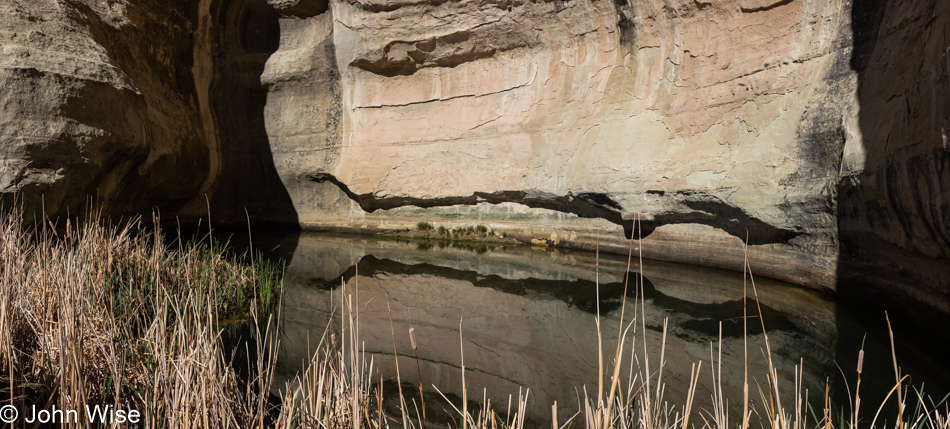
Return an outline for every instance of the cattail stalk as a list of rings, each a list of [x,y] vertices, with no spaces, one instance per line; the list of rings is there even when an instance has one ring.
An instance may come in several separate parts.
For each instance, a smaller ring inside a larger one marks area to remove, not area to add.
[[[413,350],[415,359],[417,366],[417,373],[419,381],[419,388],[420,400],[422,408],[422,427],[425,428],[426,416],[426,411],[424,399],[423,385],[423,381],[421,375],[421,369],[418,356],[417,349],[417,344],[416,340],[414,327],[412,327],[410,322],[409,334],[410,338],[411,346]]]

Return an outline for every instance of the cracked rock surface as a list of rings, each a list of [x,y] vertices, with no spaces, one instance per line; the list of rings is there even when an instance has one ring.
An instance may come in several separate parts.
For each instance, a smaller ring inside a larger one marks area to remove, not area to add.
[[[324,13],[311,16],[289,13],[281,19],[281,45],[268,62],[262,79],[271,86],[266,117],[277,169],[293,200],[301,225],[317,227],[347,225],[360,229],[377,218],[401,217],[396,207],[437,207],[422,215],[437,218],[460,205],[514,203],[534,209],[560,212],[558,228],[606,228],[615,239],[633,231],[632,219],[642,219],[645,233],[655,238],[699,237],[709,230],[686,226],[674,231],[664,225],[705,225],[718,229],[720,246],[734,246],[746,239],[775,261],[789,259],[771,274],[820,287],[834,287],[837,250],[834,193],[841,151],[856,109],[855,76],[848,70],[850,24],[846,3],[809,1],[692,2],[574,0],[566,2],[494,1],[332,1]],[[807,112],[830,103],[815,124]],[[613,228],[583,219],[605,219]],[[501,222],[511,219],[492,215],[483,218]]]
[[[375,232],[411,227],[421,220],[450,227],[486,223],[519,239],[591,249],[599,242],[607,251],[625,251],[627,236],[644,234],[644,256],[741,270],[744,241],[752,245],[747,255],[759,274],[818,288],[842,290],[843,280],[859,283],[886,279],[881,296],[906,296],[909,310],[921,303],[950,313],[950,207],[950,150],[950,3],[942,1],[744,0],[551,0],[194,0],[177,2],[82,0],[9,0],[0,5],[0,188],[7,202],[18,192],[27,207],[56,215],[81,212],[90,195],[111,214],[144,213],[155,207],[184,218],[212,214],[220,223],[271,222],[314,228]]]

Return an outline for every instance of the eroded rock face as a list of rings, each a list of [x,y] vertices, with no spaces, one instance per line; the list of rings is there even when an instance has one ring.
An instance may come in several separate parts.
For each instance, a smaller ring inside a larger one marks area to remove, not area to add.
[[[0,3],[0,85],[3,89],[0,99],[0,163],[0,190],[8,204],[17,192],[30,217],[44,207],[49,216],[83,213],[88,197],[115,214],[137,211],[153,206],[169,207],[191,199],[206,177],[209,160],[205,142],[200,139],[200,122],[194,113],[193,36],[198,9],[196,2],[157,3],[28,1],[11,0]]]
[[[178,2],[170,6],[161,2],[61,1],[11,1],[2,3],[0,77],[3,81],[0,155],[3,167],[0,173],[0,190],[7,202],[22,201],[29,219],[43,210],[50,218],[83,214],[89,200],[107,213],[117,216],[161,209],[164,215],[207,215],[209,205],[223,219],[246,219],[244,209],[253,217],[274,222],[296,223],[296,217],[269,158],[270,151],[263,113],[267,91],[259,80],[266,61],[276,48],[279,37],[277,14],[263,1],[219,2],[208,0]]]
[[[653,257],[741,269],[743,240],[753,244],[748,256],[759,273],[802,284],[835,289],[840,280],[876,280],[876,274],[856,279],[853,274],[888,266],[892,283],[904,282],[899,295],[946,303],[947,266],[947,108],[948,5],[929,0],[909,6],[883,0],[872,4],[808,1],[666,2],[644,1],[464,2],[442,1],[331,2],[327,8],[303,1],[271,3],[283,13],[281,46],[269,60],[263,79],[271,84],[266,118],[277,170],[289,191],[302,226],[377,231],[410,226],[422,217],[451,227],[485,221],[528,239],[585,247],[601,241],[622,249],[621,232],[632,233],[632,220],[643,221],[646,254]],[[860,249],[883,249],[874,256]]]
[[[742,270],[744,241],[755,273],[820,288],[837,288],[844,281],[885,283],[882,294],[910,297],[909,308],[924,301],[949,312],[950,240],[947,132],[950,127],[950,5],[934,0],[906,4],[893,1],[746,0],[725,2],[636,0],[510,1],[376,0],[199,0],[165,3],[9,1],[2,5],[0,188],[8,201],[18,191],[29,206],[54,215],[79,212],[90,194],[115,215],[161,208],[165,215],[206,216],[209,205],[216,222],[280,222],[312,228],[381,231],[410,227],[422,219],[449,227],[486,223],[521,240],[625,252],[627,236],[646,234],[644,256]]]
[[[771,273],[797,282],[833,287],[837,250],[834,196],[841,149],[853,132],[855,76],[848,69],[850,22],[840,2],[617,2],[579,0],[566,2],[332,2],[327,13],[283,18],[281,46],[268,61],[263,80],[272,83],[266,118],[278,171],[291,193],[302,225],[344,224],[362,227],[382,210],[411,205],[423,207],[513,203],[568,214],[551,228],[601,229],[605,226],[578,218],[602,218],[615,225],[603,234],[619,239],[632,231],[632,219],[642,218],[647,233],[667,224],[707,224],[725,232],[717,239],[735,246],[729,234],[762,246],[758,256],[796,261]],[[706,231],[688,227],[655,235],[671,239]],[[720,258],[719,265],[735,265],[736,259]],[[699,259],[707,248],[685,258]]]

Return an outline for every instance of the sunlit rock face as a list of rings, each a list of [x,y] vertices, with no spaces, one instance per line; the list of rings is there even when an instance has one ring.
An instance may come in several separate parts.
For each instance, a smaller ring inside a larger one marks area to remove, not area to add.
[[[565,2],[364,2],[334,4],[334,37],[344,90],[343,153],[329,171],[357,194],[372,193],[375,198],[400,197],[435,198],[514,190],[560,195],[590,193],[605,193],[627,212],[644,212],[648,217],[691,210],[686,202],[670,197],[643,200],[648,191],[687,191],[703,195],[692,198],[722,201],[782,229],[789,228],[779,207],[799,182],[785,183],[804,166],[795,134],[811,94],[805,92],[825,82],[821,67],[828,64],[841,21],[837,8],[827,2],[748,5],[732,2],[716,6],[687,1],[677,3],[638,1],[630,5],[596,1]]]
[[[836,289],[843,280],[854,285],[888,279],[882,295],[901,289],[909,308],[933,300],[945,303],[948,267],[947,151],[949,13],[946,2],[924,1],[911,5],[883,0],[857,6],[841,1],[560,1],[546,2],[365,1],[323,2],[270,2],[281,15],[281,45],[268,61],[262,79],[269,88],[266,123],[276,167],[304,227],[381,231],[409,227],[422,218],[452,226],[484,221],[522,238],[591,249],[596,241],[622,250],[621,240],[638,218],[648,236],[643,249],[650,257],[740,269],[746,256],[761,274],[813,287]],[[854,276],[887,268],[888,275]],[[743,254],[742,242],[755,245]]]
[[[902,297],[909,313],[921,305],[949,312],[950,210],[950,118],[950,4],[940,0],[892,1],[749,0],[716,2],[699,0],[453,1],[190,0],[173,3],[84,0],[70,2],[13,0],[0,4],[0,190],[6,207],[16,199],[34,214],[42,210],[52,217],[83,212],[89,197],[113,216],[161,210],[166,219],[212,215],[217,224],[253,221],[371,232],[408,228],[423,220],[450,227],[486,223],[521,240],[592,249],[597,241],[608,251],[623,252],[635,220],[641,222],[645,256],[741,270],[747,256],[756,273],[812,287],[836,289],[847,283],[854,297],[871,296],[863,284],[882,284],[877,297]]]
[[[726,232],[710,235],[695,226],[657,232],[655,249],[684,238],[713,243],[713,248],[738,250],[745,239],[760,246],[753,257],[768,262],[772,275],[802,283],[833,288],[837,253],[834,192],[844,140],[854,138],[855,78],[848,68],[850,25],[845,3],[820,1],[682,2],[580,0],[545,2],[433,1],[331,2],[323,12],[299,13],[305,2],[274,5],[284,13],[280,47],[269,60],[262,79],[270,86],[266,120],[278,171],[289,190],[302,225],[370,227],[399,211],[370,211],[407,206],[520,203],[537,209],[539,219],[549,210],[564,213],[549,229],[606,229],[605,236],[621,238],[639,212],[648,232],[667,224],[707,224]],[[710,259],[708,251],[680,246],[680,260]],[[716,264],[734,267],[742,258],[712,257]],[[577,218],[604,218],[611,227]],[[455,211],[431,209],[423,217]],[[530,229],[548,224],[534,219]],[[510,216],[483,217],[503,222]]]

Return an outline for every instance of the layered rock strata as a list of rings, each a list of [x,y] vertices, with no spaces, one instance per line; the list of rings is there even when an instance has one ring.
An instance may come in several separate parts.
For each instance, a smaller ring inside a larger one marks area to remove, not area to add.
[[[297,220],[274,169],[263,120],[267,92],[259,79],[265,62],[277,45],[279,30],[276,13],[262,0],[231,2],[208,0],[184,1],[169,5],[160,2],[17,0],[0,3],[0,78],[3,87],[0,123],[0,191],[6,204],[22,204],[28,219],[82,214],[93,204],[94,210],[117,216],[160,211],[167,217],[176,214],[207,214],[209,205],[221,210],[224,218],[243,216],[245,207],[256,218],[293,223]]]
[[[587,248],[598,242],[621,252],[634,220],[642,222],[647,256],[740,269],[746,256],[741,243],[754,244],[747,253],[757,273],[819,288],[857,285],[886,278],[882,295],[903,296],[907,308],[933,301],[946,312],[948,277],[946,151],[948,19],[947,6],[931,0],[909,6],[885,1],[868,4],[805,1],[699,2],[473,2],[334,2],[303,14],[285,10],[281,47],[269,61],[263,79],[292,85],[274,85],[270,96],[282,101],[266,114],[277,169],[293,200],[302,226],[377,232],[409,227],[421,218],[450,228],[484,221],[523,239]],[[305,86],[340,96],[316,105],[297,91]],[[299,47],[308,37],[320,40],[308,51]],[[306,109],[287,103],[288,99],[307,100]],[[300,122],[321,128],[298,130]]]
[[[728,2],[633,0],[510,1],[374,0],[196,0],[167,5],[147,2],[19,0],[2,4],[0,77],[3,81],[0,188],[8,201],[17,191],[27,206],[54,216],[81,212],[88,195],[115,215],[161,209],[164,215],[205,216],[209,207],[215,222],[264,222],[368,232],[407,228],[422,220],[449,227],[486,223],[524,241],[625,251],[627,236],[642,236],[645,256],[742,270],[747,255],[756,273],[827,290],[874,281],[883,296],[902,296],[908,310],[921,304],[950,313],[950,232],[947,134],[950,127],[950,6],[937,0],[902,3],[896,1],[742,0]]]
[[[438,220],[460,213],[460,206],[481,204],[479,219],[518,230],[523,236],[590,246],[596,236],[620,244],[638,218],[656,243],[644,247],[651,255],[741,269],[741,242],[757,244],[752,256],[769,275],[818,287],[834,288],[837,256],[835,194],[842,148],[847,138],[856,138],[855,77],[848,67],[850,28],[846,3],[809,1],[712,4],[700,2],[612,2],[579,0],[568,2],[333,2],[327,11],[314,15],[289,12],[282,20],[281,46],[268,61],[263,78],[271,87],[266,115],[275,162],[305,227],[399,228],[400,207],[441,207],[413,214]],[[512,220],[510,203],[531,209],[515,209],[533,220]],[[571,236],[590,236],[588,240],[564,240]]]

